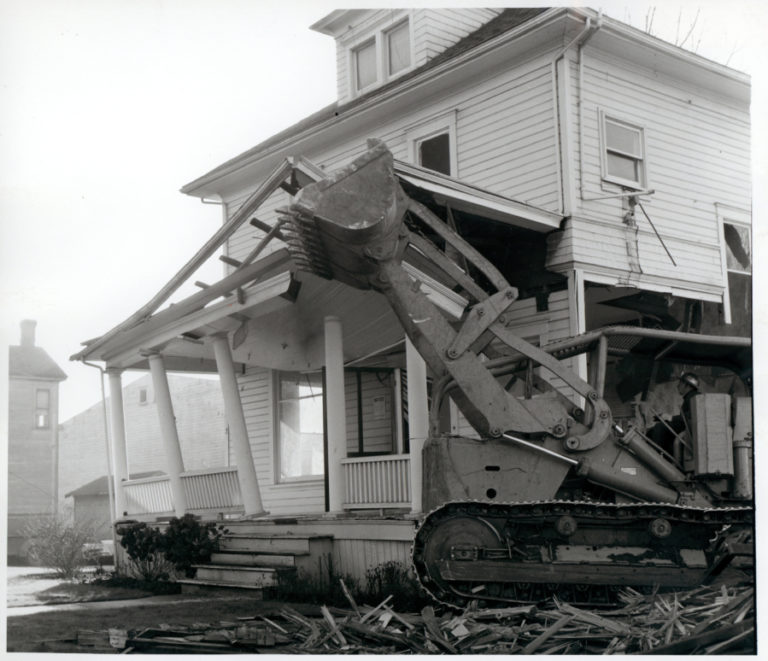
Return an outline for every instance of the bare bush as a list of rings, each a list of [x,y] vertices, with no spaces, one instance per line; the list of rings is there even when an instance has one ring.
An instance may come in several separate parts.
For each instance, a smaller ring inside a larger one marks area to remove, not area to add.
[[[52,569],[58,576],[69,579],[75,577],[83,567],[89,564],[92,559],[86,545],[96,542],[94,528],[90,523],[72,522],[70,517],[65,514],[58,514],[48,517],[42,517],[32,520],[25,526],[23,534],[27,541],[28,556],[31,561],[40,566]]]

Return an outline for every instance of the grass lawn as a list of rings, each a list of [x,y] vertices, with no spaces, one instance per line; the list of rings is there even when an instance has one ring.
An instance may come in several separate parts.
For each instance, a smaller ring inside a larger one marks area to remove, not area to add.
[[[217,623],[221,621],[236,621],[238,617],[244,617],[278,612],[285,604],[278,602],[267,602],[254,598],[236,596],[226,597],[203,595],[191,597],[184,595],[185,602],[121,606],[106,608],[95,606],[73,610],[60,610],[29,615],[13,616],[9,613],[7,620],[7,652],[60,652],[87,653],[89,649],[75,646],[74,641],[79,630],[101,631],[111,628],[139,630],[164,624],[175,625],[190,625],[196,623]],[[307,615],[319,616],[319,606],[291,604],[295,609]]]

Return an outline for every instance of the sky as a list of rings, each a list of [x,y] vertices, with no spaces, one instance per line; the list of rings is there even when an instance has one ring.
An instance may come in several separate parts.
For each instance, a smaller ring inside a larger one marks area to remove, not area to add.
[[[220,208],[180,194],[179,187],[335,100],[335,50],[332,38],[309,30],[310,25],[337,7],[325,1],[163,0],[0,0],[0,373],[7,373],[7,345],[18,344],[21,319],[37,319],[37,340],[69,376],[60,389],[60,421],[64,421],[100,400],[98,371],[68,360],[86,339],[99,336],[126,318],[156,293],[216,230],[222,221]],[[685,45],[710,58],[754,75],[755,96],[761,96],[766,55],[762,41],[768,14],[761,0],[689,1],[657,3],[651,28],[654,35],[678,42],[694,27]],[[654,3],[593,3],[589,5],[643,29]],[[7,428],[7,405],[0,405],[0,437]],[[216,265],[198,279],[213,281],[221,276]],[[7,398],[7,382],[0,378],[0,404]],[[766,137],[759,129],[755,141]]]

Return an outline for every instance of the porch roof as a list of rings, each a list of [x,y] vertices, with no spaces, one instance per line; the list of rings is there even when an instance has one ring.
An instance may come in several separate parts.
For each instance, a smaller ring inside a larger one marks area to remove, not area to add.
[[[149,353],[162,351],[169,370],[202,372],[215,371],[212,346],[205,340],[217,334],[232,334],[233,358],[241,369],[247,364],[283,369],[314,369],[323,365],[318,339],[325,315],[339,316],[344,322],[345,361],[357,361],[402,341],[403,330],[384,298],[376,292],[357,290],[337,282],[329,282],[299,270],[283,247],[256,261],[258,249],[218,282],[163,309],[156,311],[242,224],[251,219],[263,201],[277,188],[290,186],[297,178],[305,182],[320,178],[324,173],[305,159],[290,159],[281,164],[184,267],[145,306],[99,338],[90,341],[71,360],[100,360],[115,368],[147,370]],[[428,195],[432,203],[544,234],[558,228],[563,219],[561,215],[507,198],[442,174],[401,162],[395,162],[395,172],[401,182]],[[405,265],[421,282],[426,292],[447,316],[458,319],[467,303],[464,299],[419,269],[418,263]]]

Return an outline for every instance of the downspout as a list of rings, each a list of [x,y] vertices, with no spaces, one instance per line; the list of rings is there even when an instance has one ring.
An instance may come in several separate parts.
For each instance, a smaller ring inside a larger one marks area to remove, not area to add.
[[[584,141],[583,134],[583,80],[584,57],[583,52],[584,47],[587,43],[602,26],[602,10],[600,10],[597,19],[594,30],[588,34],[584,40],[578,45],[578,99],[577,106],[578,114],[577,118],[578,122],[579,160],[579,196],[582,201],[584,198],[583,182],[584,178],[583,173],[584,169],[583,164]]]
[[[565,170],[563,153],[568,141],[563,137],[569,129],[564,123],[560,107],[560,99],[557,70],[558,63],[575,44],[583,45],[601,26],[603,18],[599,15],[597,27],[593,30],[591,17],[586,17],[584,28],[563,48],[555,55],[551,62],[552,77],[554,90],[554,110],[556,137],[556,145],[558,164],[560,211],[565,215],[570,215],[572,211],[570,203],[566,198],[565,189]]]
[[[113,547],[113,555],[115,566],[115,571],[119,571],[119,558],[117,540],[117,536],[115,528],[115,509],[113,485],[112,462],[112,454],[107,419],[107,414],[106,397],[104,385],[104,369],[100,366],[93,363],[89,363],[84,359],[80,359],[84,365],[98,369],[100,372],[100,382],[102,398],[102,406],[107,462],[108,489],[110,520],[110,528],[112,533]]]

